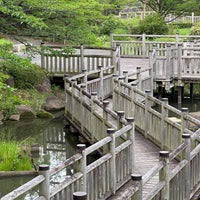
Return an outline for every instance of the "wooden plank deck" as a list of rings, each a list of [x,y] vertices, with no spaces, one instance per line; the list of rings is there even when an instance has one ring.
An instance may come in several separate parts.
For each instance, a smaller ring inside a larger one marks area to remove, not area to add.
[[[135,160],[134,173],[139,174],[143,176],[144,175],[159,162],[159,155],[160,149],[153,143],[149,140],[145,138],[142,134],[137,131],[135,131]],[[122,71],[128,71],[128,73],[131,73],[136,72],[136,67],[141,67],[141,69],[144,69],[149,67],[149,59],[126,58],[121,58],[121,67]],[[134,192],[135,189],[131,180],[130,180],[122,187],[116,192],[116,194],[111,196],[108,200],[118,200],[127,199],[128,197],[126,196],[130,195],[130,193]],[[145,197],[156,185],[159,181],[159,176],[158,174],[155,176],[147,182],[143,188],[143,197]],[[171,169],[175,168],[176,163],[174,162],[169,164]],[[112,99],[109,99],[109,106],[112,107]],[[116,125],[116,121],[115,123],[112,119],[112,124]]]

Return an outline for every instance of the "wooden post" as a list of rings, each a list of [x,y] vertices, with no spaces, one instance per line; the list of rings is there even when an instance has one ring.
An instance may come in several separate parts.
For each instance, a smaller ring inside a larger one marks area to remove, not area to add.
[[[84,46],[83,43],[80,47],[80,51],[81,61],[81,68],[82,70],[86,70],[84,60]]]
[[[169,117],[168,116],[168,111],[165,106],[168,105],[168,98],[162,98],[162,103],[161,112],[162,116],[161,127],[160,125],[162,135],[161,144],[161,149],[164,150],[165,148],[167,138],[168,140],[166,133],[167,135],[167,130],[165,129],[167,129],[165,121],[165,118]]]
[[[86,69],[82,69],[82,73],[84,73],[83,82],[85,84],[85,88],[87,91],[87,78],[88,74]]]
[[[142,35],[142,56],[145,57],[146,55],[146,35],[144,32]]]
[[[123,71],[123,74],[125,78],[124,77],[125,83],[128,83],[128,71]]]
[[[116,47],[118,52],[120,52],[115,56],[119,56],[116,58],[116,72],[118,72],[118,75],[121,75],[122,72],[121,71],[120,58],[121,52],[121,48],[122,47],[118,46]]]
[[[171,55],[171,45],[169,44],[167,44],[166,55],[166,65],[165,74],[166,72],[165,76],[167,81],[170,81],[170,78],[172,74],[171,73],[172,71],[171,66],[172,68]]]
[[[131,114],[128,115],[130,116],[135,116],[135,100],[137,100],[137,95],[135,89],[137,89],[137,83],[132,83],[131,86],[132,86],[131,89],[131,110],[130,108]]]
[[[181,113],[182,111],[181,116],[181,135],[184,134],[185,127],[186,129],[188,125],[187,120],[186,121],[184,117],[186,116],[184,115],[188,115],[189,111],[189,109],[187,108],[181,108]]]
[[[104,88],[103,81],[103,68],[104,67],[100,66],[98,67],[100,71],[99,75],[100,81],[100,86],[98,94],[99,92],[99,99],[103,101],[104,95],[104,90],[103,86]]]
[[[82,155],[82,159],[80,161],[78,168],[82,173],[83,175],[82,179],[81,190],[85,192],[87,191],[87,178],[86,169],[87,165],[86,156],[85,152],[86,146],[85,144],[77,144],[77,153],[83,154]]]
[[[74,192],[73,195],[73,200],[87,200],[87,194],[88,193],[84,192],[78,191],[80,192]]]
[[[81,131],[83,134],[85,122],[85,116],[83,102],[84,104],[84,98],[83,91],[86,90],[86,85],[81,85],[80,94],[81,108]]]
[[[121,129],[123,127],[123,123],[121,121],[123,118],[125,114],[125,112],[123,111],[117,111],[118,117],[118,129]]]
[[[123,97],[122,99],[121,94],[123,91],[123,87],[121,83],[122,82],[124,82],[125,78],[124,76],[120,76],[118,79],[118,98],[117,96],[118,100],[118,105],[117,109],[119,110],[124,109],[124,104],[123,106],[124,101],[123,103]]]
[[[45,178],[45,180],[40,184],[39,189],[39,195],[44,197],[46,200],[50,200],[50,182],[49,169],[49,165],[43,164],[44,165],[40,165],[39,168],[39,175],[43,175]]]
[[[118,94],[116,94],[117,92],[118,84],[116,82],[118,75],[114,74],[113,76],[112,83],[112,92],[113,90],[112,94],[113,104],[112,108],[115,112],[117,110],[118,100]]]
[[[184,175],[185,181],[185,199],[190,199],[190,195],[191,191],[190,190],[191,186],[191,182],[190,179],[191,181],[190,173],[191,175],[190,166],[190,161],[191,145],[191,135],[189,134],[183,134],[182,137],[185,142],[186,144],[187,142],[187,146],[185,150],[185,154],[184,156],[185,158],[188,162],[186,166],[185,167],[185,171]]]
[[[179,34],[180,33],[176,33],[176,47],[178,47],[180,39]]]
[[[91,122],[90,120],[91,126],[91,139],[93,143],[94,141],[94,137],[95,139],[94,135],[98,133],[96,133],[96,127],[94,123],[93,125],[94,119],[95,105],[94,100],[97,99],[97,92],[92,92],[91,95]],[[99,134],[101,134],[100,132]]]
[[[138,190],[136,194],[137,195],[132,196],[131,199],[132,200],[142,200],[142,175],[138,174],[132,174],[131,176],[131,180],[132,180],[134,185],[135,183],[138,187]]]
[[[141,67],[137,67],[136,71],[137,69],[137,77],[138,85],[138,89],[142,90],[141,77]]]
[[[145,93],[145,138],[147,138],[149,131],[150,126],[149,119],[148,110],[150,106],[151,108],[151,103],[148,99],[148,98],[151,94],[151,91],[150,90],[146,90]]]
[[[130,171],[132,174],[134,170],[135,156],[135,121],[133,117],[127,117],[126,119],[129,125],[130,124],[132,125],[132,129],[130,130],[128,136],[127,134],[127,139],[131,140],[132,142],[131,146],[130,147],[130,161],[129,165],[130,169]]]
[[[72,89],[70,90],[72,91],[71,96],[72,99],[71,104],[72,109],[71,110],[72,118],[72,122],[74,119],[75,105],[74,101],[75,89],[74,84],[75,86],[76,82],[75,80],[70,80],[72,81],[71,86]]]
[[[112,141],[110,143],[110,153],[112,154],[111,163],[110,174],[111,172],[111,180],[110,178],[111,183],[112,193],[115,194],[116,190],[116,162],[115,149],[116,141],[115,134],[114,136],[115,130],[111,128],[109,129],[107,129],[107,133],[112,139]]]
[[[155,75],[153,66],[154,66],[153,54],[153,50],[150,50],[149,53],[149,64],[150,66],[149,75],[151,78],[151,84],[150,89],[152,92],[151,96],[152,95],[153,97],[154,83],[154,77],[155,79],[154,75]]]
[[[160,151],[160,161],[163,161],[164,163],[164,167],[160,170],[159,175],[159,180],[160,182],[164,181],[165,182],[165,186],[161,192],[161,197],[160,199],[166,200],[170,200],[169,197],[170,192],[169,183],[170,180],[169,179],[170,175],[169,177],[169,163],[170,165],[169,158],[169,152],[167,151]]]
[[[108,115],[106,111],[107,108],[109,104],[109,101],[105,101],[107,100],[103,101],[103,117],[104,121],[107,121],[108,117]]]

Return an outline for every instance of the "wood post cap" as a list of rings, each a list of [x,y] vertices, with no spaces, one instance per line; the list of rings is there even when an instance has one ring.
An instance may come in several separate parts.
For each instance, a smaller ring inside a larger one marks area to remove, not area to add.
[[[131,123],[135,121],[133,117],[126,117],[127,122]]]
[[[141,181],[142,179],[142,175],[140,174],[132,174],[131,177],[132,180],[135,181]]]
[[[97,92],[91,92],[91,95],[96,96],[97,94]]]
[[[79,87],[82,89],[86,88],[86,86],[87,85],[83,84]]]
[[[188,139],[192,136],[189,134],[182,134],[182,138],[184,139]]]
[[[103,101],[103,106],[106,107],[109,103],[109,101]]]
[[[85,150],[86,146],[86,144],[77,144],[77,149],[80,153],[81,152],[84,150]]]
[[[161,100],[164,102],[168,102],[168,98],[162,98]]]
[[[49,165],[45,164],[41,164],[43,165],[39,165],[39,171],[45,171],[49,170]]]
[[[122,80],[126,79],[125,78],[125,76],[121,76],[117,79]]]
[[[120,117],[124,116],[125,112],[123,111],[117,111],[118,116]]]
[[[107,128],[107,133],[110,134],[114,134],[115,133],[115,129],[111,128],[109,128],[108,130]]]
[[[134,83],[132,83],[131,86],[137,86],[138,83],[136,82]]]
[[[181,108],[181,111],[184,112],[188,112],[190,110],[187,108]]]
[[[74,192],[73,195],[73,200],[86,200],[87,198],[87,193],[85,192],[80,191],[78,192]]]
[[[169,151],[160,151],[159,153],[160,157],[165,157],[165,158],[169,157]]]
[[[150,92],[151,94],[151,90],[145,90],[145,93],[149,94]]]

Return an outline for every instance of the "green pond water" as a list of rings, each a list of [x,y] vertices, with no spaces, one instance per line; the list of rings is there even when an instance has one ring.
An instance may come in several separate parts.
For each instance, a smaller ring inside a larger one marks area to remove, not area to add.
[[[67,129],[63,120],[63,114],[61,116],[51,120],[39,119],[30,120],[26,120],[19,122],[13,122],[9,121],[4,123],[4,125],[0,126],[0,134],[6,134],[14,138],[18,141],[26,140],[28,143],[35,144],[39,145],[39,153],[34,154],[34,162],[37,164],[49,164],[50,168],[56,166],[71,156],[75,154],[76,150],[76,146],[79,142],[77,134],[71,132]],[[34,177],[26,176],[24,177],[0,177],[0,197],[4,196],[4,195],[25,183]],[[34,199],[37,195],[38,188],[36,188],[27,194],[17,199]],[[55,179],[50,181],[55,182],[59,179],[64,178],[69,174],[70,176],[70,169],[66,172],[61,172],[58,176],[53,178]]]

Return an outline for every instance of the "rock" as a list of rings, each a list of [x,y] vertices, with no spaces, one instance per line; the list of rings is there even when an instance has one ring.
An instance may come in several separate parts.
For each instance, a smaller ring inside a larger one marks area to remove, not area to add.
[[[41,84],[36,86],[36,89],[40,92],[44,93],[48,93],[51,92],[51,84],[49,79],[47,77],[44,82]]]
[[[199,128],[200,128],[200,126],[198,126],[195,124],[191,122],[189,122],[188,127],[189,125],[189,129],[192,129],[190,130],[195,131]],[[200,122],[200,112],[199,111],[197,112],[193,112],[189,113],[191,116],[199,120]]]
[[[0,125],[2,125],[3,124],[4,116],[2,112],[0,112]]]
[[[51,113],[44,110],[42,110],[38,111],[38,113],[36,115],[37,117],[42,118],[54,118],[54,117]]]
[[[12,87],[15,87],[15,83],[14,78],[13,76],[9,75],[9,77],[6,81],[6,84]]]
[[[15,115],[11,115],[9,118],[9,120],[14,121],[19,121],[20,119],[20,115],[18,114],[13,114]]]
[[[25,105],[19,105],[17,106],[16,107],[16,108],[18,112],[20,115],[20,119],[32,119],[36,117],[35,114],[29,106]]]
[[[0,120],[1,122],[4,118],[4,116],[2,112],[0,112]]]
[[[46,102],[43,106],[44,110],[49,111],[57,111],[61,110],[65,108],[64,102],[63,100],[58,98],[58,97],[53,96],[49,96],[48,98],[47,96]]]

